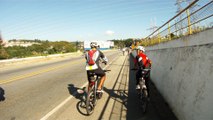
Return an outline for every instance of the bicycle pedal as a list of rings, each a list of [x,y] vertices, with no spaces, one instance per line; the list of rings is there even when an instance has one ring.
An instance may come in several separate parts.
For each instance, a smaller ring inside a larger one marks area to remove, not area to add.
[[[103,93],[99,92],[101,93],[97,93],[97,98],[100,99],[102,98]]]

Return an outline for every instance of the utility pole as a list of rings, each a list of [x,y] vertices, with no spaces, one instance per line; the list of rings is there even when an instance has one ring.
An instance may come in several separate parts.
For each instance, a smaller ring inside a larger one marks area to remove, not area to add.
[[[154,19],[154,23],[151,18],[151,23],[150,28],[146,29],[148,30],[152,33],[153,32],[158,28],[156,25],[156,21]],[[149,44],[152,44],[152,42],[153,41],[149,40]],[[159,39],[159,35],[157,35],[158,37]],[[160,38],[159,41],[160,43]],[[158,32],[158,34],[159,34],[159,33]],[[153,35],[154,35],[154,34],[153,33]]]
[[[156,26],[156,22],[155,21],[153,22],[151,18],[151,23],[150,28],[146,29],[148,30],[152,33],[153,32],[159,27]]]
[[[156,25],[155,19],[153,23],[152,19],[151,18],[151,23],[150,28],[147,29],[148,31],[149,29],[151,33],[155,31],[158,27]]]
[[[183,34],[182,30],[183,26],[183,22],[182,21],[180,22],[178,21],[182,20],[182,16],[184,15],[180,14],[179,17],[179,19],[175,22],[179,22],[180,23],[176,23],[176,27],[174,28],[177,28],[179,32],[179,35],[182,35]],[[176,4],[174,5],[177,5],[177,9],[176,13],[179,13],[181,10],[182,12],[182,8],[183,9],[181,5],[184,1],[185,3],[185,0],[176,0]]]

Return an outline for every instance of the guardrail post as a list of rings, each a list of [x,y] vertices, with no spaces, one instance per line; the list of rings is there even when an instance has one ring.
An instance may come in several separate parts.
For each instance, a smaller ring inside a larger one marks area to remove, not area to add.
[[[170,23],[168,21],[168,36],[169,40],[171,40],[170,29]]]
[[[189,9],[186,10],[188,22],[188,33],[189,35],[192,34],[191,26],[190,17]]]
[[[161,41],[161,37],[159,33],[159,30],[158,32],[158,37],[157,37],[159,44]]]

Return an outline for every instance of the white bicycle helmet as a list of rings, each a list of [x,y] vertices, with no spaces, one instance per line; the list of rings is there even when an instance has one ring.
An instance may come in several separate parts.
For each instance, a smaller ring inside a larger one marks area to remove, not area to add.
[[[97,42],[91,42],[90,45],[91,49],[92,48],[96,47],[97,49],[98,45]]]
[[[145,52],[145,48],[142,46],[138,46],[137,49],[141,51]]]

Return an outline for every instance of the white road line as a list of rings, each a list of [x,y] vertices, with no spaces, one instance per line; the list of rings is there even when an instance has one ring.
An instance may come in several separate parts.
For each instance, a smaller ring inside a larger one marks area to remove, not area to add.
[[[74,96],[78,93],[76,92],[71,96],[70,96],[57,106],[47,114],[39,120],[46,120],[53,114],[57,111],[69,101],[74,97],[72,96]],[[88,84],[89,83],[85,83],[81,88],[82,88]]]
[[[71,96],[70,96],[57,106],[43,117],[39,120],[46,120],[57,111],[69,101],[74,97],[72,96],[74,96],[78,93],[76,92]],[[113,60],[102,69],[104,69],[109,66],[109,64],[111,64],[116,58],[113,59]],[[81,88],[85,87],[88,83],[87,82],[82,86],[81,87]]]

